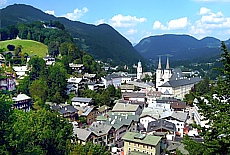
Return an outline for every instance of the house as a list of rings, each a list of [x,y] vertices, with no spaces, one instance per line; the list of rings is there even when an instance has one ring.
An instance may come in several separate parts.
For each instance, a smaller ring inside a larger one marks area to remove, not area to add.
[[[96,74],[92,74],[86,73],[83,75],[83,79],[84,79],[89,82],[93,82],[97,81],[97,79]]]
[[[109,106],[105,105],[101,106],[98,106],[100,107],[96,109],[98,109],[98,116],[104,116],[108,113],[111,108]]]
[[[182,143],[178,142],[175,142],[171,141],[167,143],[169,144],[168,145],[167,150],[172,154],[176,154],[177,150],[179,150],[183,155],[187,155],[190,153],[188,151],[184,149],[184,145]]]
[[[141,92],[147,92],[151,90],[155,90],[155,87],[153,83],[147,83],[135,81],[131,81],[127,83],[130,85],[134,85],[135,89],[136,89]]]
[[[78,89],[81,89],[82,85],[81,81],[82,83],[82,78],[71,77],[67,79],[67,95],[71,93],[73,93],[77,94],[78,93]]]
[[[173,111],[177,111],[184,112],[186,108],[186,102],[178,101],[174,101],[170,103],[171,108]]]
[[[91,124],[95,121],[96,121],[97,115],[97,111],[94,106],[88,106],[80,107],[78,106],[75,108],[79,110],[78,114],[80,115],[78,116],[84,117],[86,119],[86,123],[90,125]]]
[[[47,66],[48,65],[54,65],[55,61],[55,60],[56,59],[51,56],[48,55],[43,58],[45,61]]]
[[[51,110],[55,110],[59,112],[58,113],[64,118],[67,119],[72,122],[72,121],[76,121],[78,118],[78,110],[71,105],[65,104],[53,104],[50,106]]]
[[[28,72],[29,71],[27,67],[28,66],[14,66],[12,67],[15,72],[17,76],[17,78],[21,79],[25,78],[23,77],[26,76],[26,72]]]
[[[92,132],[88,130],[75,127],[73,127],[73,135],[76,139],[78,144],[80,144],[84,145],[88,142],[93,142],[93,138],[97,136]]]
[[[155,121],[161,118],[161,116],[164,111],[163,109],[149,108],[144,108],[144,110],[143,110],[141,115],[140,116],[139,121],[140,119],[140,124],[142,124],[144,126],[145,130],[147,129],[149,121],[150,122]]]
[[[187,119],[187,113],[182,112],[172,111],[173,112],[163,113],[161,117],[161,118],[166,120],[175,124],[177,135],[183,137],[184,129]]]
[[[109,146],[114,145],[115,139],[115,130],[113,126],[106,124],[102,122],[93,122],[87,130],[92,132],[95,136],[91,137],[93,138],[92,140],[93,144],[99,144],[103,146]]]
[[[126,133],[122,138],[124,141],[124,155],[130,155],[128,154],[132,151],[135,151],[148,154],[151,155],[160,155],[160,147],[161,137],[157,136],[150,135],[138,133],[132,132],[126,132]]]
[[[88,106],[92,104],[93,101],[92,98],[88,98],[78,97],[73,97],[71,100],[72,105],[75,107],[79,106],[82,107]]]
[[[117,102],[114,106],[112,110],[112,112],[116,113],[127,114],[135,115],[139,115],[141,114],[143,109],[142,110],[141,106],[136,104],[122,103]]]
[[[119,75],[115,73],[113,73],[111,74],[101,78],[102,80],[102,82],[105,86],[106,89],[108,86],[109,85],[114,85],[115,88],[117,88],[121,86],[122,81],[122,77]]]
[[[16,89],[16,81],[15,77],[12,73],[9,72],[1,74],[0,81],[0,90],[7,91],[12,91]]]
[[[21,109],[26,112],[30,111],[30,109],[32,105],[32,101],[31,97],[28,96],[24,94],[18,94],[17,96],[12,98],[13,102],[12,107],[14,109]]]
[[[146,102],[139,101],[133,100],[123,100],[121,99],[117,101],[120,103],[129,104],[140,105],[140,106],[143,110],[145,106],[146,108],[147,106]]]
[[[175,138],[175,134],[176,128],[175,124],[166,120],[162,119],[158,119],[158,120],[150,122],[148,124],[147,131],[146,129],[147,134],[155,135],[164,137],[168,140],[172,140],[171,141]]]
[[[144,93],[137,92],[134,92],[130,93],[122,93],[122,99],[127,100],[133,100],[142,102],[146,102],[146,94]]]
[[[133,92],[134,90],[134,85],[124,84],[123,83],[120,87],[122,93],[125,92]]]
[[[69,67],[76,72],[81,73],[84,69],[84,65],[83,64],[79,64],[69,63]]]
[[[115,146],[119,147],[123,147],[124,145],[124,140],[123,142],[122,137],[127,131],[136,132],[137,132],[138,124],[139,120],[139,116],[137,115],[130,115],[126,114],[122,115],[123,114],[117,113],[109,112],[105,118],[100,118],[100,120],[97,116],[97,121],[101,122],[105,122],[103,123],[113,126],[115,129]]]

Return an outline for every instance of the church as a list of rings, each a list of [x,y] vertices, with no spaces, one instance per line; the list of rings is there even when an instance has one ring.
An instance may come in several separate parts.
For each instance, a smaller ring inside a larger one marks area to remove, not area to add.
[[[156,89],[166,95],[180,99],[182,99],[184,98],[186,94],[188,94],[192,87],[203,79],[200,77],[195,77],[189,78],[185,77],[180,68],[176,68],[174,69],[170,68],[169,61],[169,57],[167,57],[165,70],[162,68],[161,59],[161,57],[159,57],[158,67],[156,71]]]

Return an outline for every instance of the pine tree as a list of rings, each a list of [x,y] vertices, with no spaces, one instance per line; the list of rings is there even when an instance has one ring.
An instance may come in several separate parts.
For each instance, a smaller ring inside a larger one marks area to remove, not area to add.
[[[218,68],[224,75],[222,78],[220,75],[216,85],[213,89],[213,94],[202,96],[209,101],[207,103],[199,97],[198,98],[199,102],[197,106],[199,107],[201,113],[204,117],[205,120],[209,120],[207,124],[210,128],[197,126],[201,131],[200,135],[204,138],[203,143],[200,143],[192,141],[187,137],[182,141],[185,145],[185,149],[187,149],[192,155],[195,151],[198,154],[204,154],[211,155],[209,154],[222,155],[226,155],[230,153],[230,100],[230,54],[227,49],[223,41],[222,44],[221,49],[223,52],[221,61],[223,62],[223,68]],[[198,149],[203,151],[196,151]]]

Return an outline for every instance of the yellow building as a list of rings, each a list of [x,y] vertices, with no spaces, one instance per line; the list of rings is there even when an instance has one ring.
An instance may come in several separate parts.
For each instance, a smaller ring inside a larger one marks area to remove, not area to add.
[[[132,132],[127,132],[122,138],[124,141],[124,154],[127,155],[132,151],[135,151],[148,154],[151,155],[160,155],[160,145],[161,137],[157,136],[155,136],[143,134]]]

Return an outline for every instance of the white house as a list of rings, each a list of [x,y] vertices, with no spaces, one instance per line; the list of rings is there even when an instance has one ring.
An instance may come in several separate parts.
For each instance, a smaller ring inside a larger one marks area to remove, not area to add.
[[[122,77],[119,75],[115,73],[113,73],[111,74],[101,78],[103,83],[105,86],[106,89],[108,86],[109,85],[114,85],[115,88],[117,88],[121,85],[122,81]]]
[[[29,71],[27,67],[28,66],[14,66],[12,67],[14,71],[15,71],[17,76],[19,79],[23,79],[24,77],[25,75],[26,77],[26,72]]]
[[[88,105],[92,104],[92,98],[87,98],[77,97],[73,97],[71,100],[73,106],[75,107],[79,106],[78,107],[80,106],[81,107],[90,106]]]
[[[173,111],[171,112],[167,112],[162,114],[161,118],[166,120],[175,124],[176,128],[176,132],[178,132],[178,136],[179,134],[182,138],[183,137],[183,133],[185,125],[187,118],[187,113],[181,112]]]
[[[144,108],[144,111],[143,109],[142,113],[139,118],[140,120],[140,122],[144,127],[146,130],[148,126],[148,123],[154,121],[158,120],[161,116],[163,112],[163,109],[148,108]]]

